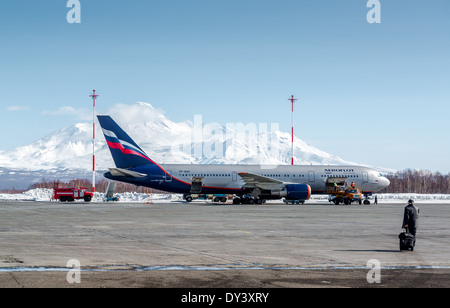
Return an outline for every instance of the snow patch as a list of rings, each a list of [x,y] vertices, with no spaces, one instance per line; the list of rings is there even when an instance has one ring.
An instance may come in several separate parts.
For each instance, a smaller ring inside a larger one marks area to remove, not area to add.
[[[387,203],[399,203],[406,204],[409,199],[413,199],[417,203],[450,203],[450,194],[377,194],[378,201],[380,204]],[[51,201],[53,194],[53,189],[48,189],[36,188],[20,194],[0,194],[0,201]],[[125,193],[119,193],[114,195],[119,197],[119,202],[144,203],[149,202],[149,197],[146,193],[127,192]],[[182,194],[151,194],[151,201],[159,203],[168,203],[172,202],[183,201]],[[312,195],[306,204],[328,203],[328,195]],[[104,202],[104,193],[96,192],[92,201],[93,202]],[[281,200],[272,200],[267,203],[281,203]],[[77,202],[85,202],[82,200],[77,200]],[[370,202],[373,203],[373,196]]]

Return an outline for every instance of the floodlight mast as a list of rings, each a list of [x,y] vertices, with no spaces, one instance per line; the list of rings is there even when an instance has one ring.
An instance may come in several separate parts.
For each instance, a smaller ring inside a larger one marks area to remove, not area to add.
[[[90,95],[90,96],[93,100],[93,158],[92,160],[93,164],[93,168],[92,187],[92,192],[95,192],[95,101],[96,99],[99,95],[96,94],[96,90],[93,90],[93,94]]]
[[[291,122],[291,160],[291,165],[294,165],[294,101],[298,100],[296,99],[294,99],[294,95],[291,95],[291,98],[287,100],[290,100],[292,104]]]

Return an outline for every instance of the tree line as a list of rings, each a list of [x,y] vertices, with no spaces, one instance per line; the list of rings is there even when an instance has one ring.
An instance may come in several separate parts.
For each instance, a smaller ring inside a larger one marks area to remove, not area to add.
[[[408,169],[403,171],[399,171],[395,174],[391,174],[386,176],[390,180],[390,185],[378,193],[407,193],[430,194],[450,194],[450,173],[445,175],[438,172],[433,173],[426,170],[412,170]]]
[[[79,188],[84,187],[88,189],[88,190],[92,190],[91,180],[85,179],[73,179],[67,182],[65,182],[58,180],[49,180],[43,179],[38,182],[31,185],[28,189],[45,188],[72,188],[70,187]],[[140,193],[147,193],[146,187],[137,186],[132,184],[121,182],[117,182],[115,193],[133,192]],[[106,192],[108,181],[107,179],[103,179],[96,182],[96,192]],[[166,193],[166,192],[154,189],[151,191],[154,193]],[[148,192],[150,192],[149,188]]]

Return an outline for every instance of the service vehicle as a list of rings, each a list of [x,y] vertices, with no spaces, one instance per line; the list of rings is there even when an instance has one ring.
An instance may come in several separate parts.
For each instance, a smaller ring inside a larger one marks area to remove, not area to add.
[[[82,199],[86,202],[90,202],[92,199],[94,195],[92,192],[87,191],[87,188],[83,187],[81,188],[54,188],[54,194],[53,199],[58,200],[62,202],[68,202],[66,201],[72,202],[78,199]]]

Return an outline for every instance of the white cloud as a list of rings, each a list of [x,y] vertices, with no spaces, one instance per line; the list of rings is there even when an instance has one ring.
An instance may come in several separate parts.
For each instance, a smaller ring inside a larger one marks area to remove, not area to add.
[[[8,108],[7,106],[7,111],[25,111],[30,110],[30,107],[28,106],[9,106]]]
[[[92,119],[92,111],[91,111],[86,108],[78,108],[78,109],[71,106],[63,106],[59,108],[54,110],[45,110],[40,113],[44,115],[58,116],[60,115],[71,116],[75,117],[81,120],[87,120]]]

